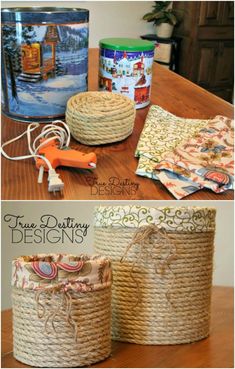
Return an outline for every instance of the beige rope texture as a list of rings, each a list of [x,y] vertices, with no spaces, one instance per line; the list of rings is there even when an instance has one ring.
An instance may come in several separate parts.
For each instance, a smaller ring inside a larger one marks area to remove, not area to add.
[[[133,272],[135,267],[143,257],[149,258],[154,262],[153,248],[158,244],[159,246],[159,253],[160,259],[162,256],[162,248],[169,245],[169,250],[166,256],[159,261],[155,262],[154,268],[156,273],[160,273],[161,276],[163,276],[165,272],[166,268],[172,275],[172,286],[174,282],[174,275],[171,270],[170,265],[171,261],[177,256],[176,247],[172,238],[168,235],[166,231],[153,224],[149,224],[148,226],[143,226],[137,229],[130,244],[127,247],[125,252],[120,261],[123,262],[129,250],[134,246],[138,244],[140,247],[140,251],[136,259],[132,265],[130,274],[131,278],[135,281],[137,288],[137,300],[136,305],[138,305],[140,298],[141,293],[138,282],[133,275]],[[151,237],[155,235],[156,237],[150,249],[148,246],[151,241]],[[166,293],[166,297],[170,303],[169,295],[170,286]],[[145,252],[146,256],[143,256]]]
[[[104,359],[110,355],[111,347],[110,327],[111,323],[111,291],[110,287],[101,290],[83,293],[70,292],[70,302],[69,313],[73,322],[76,326],[77,334],[75,341],[74,330],[71,326],[71,322],[67,319],[68,312],[65,308],[53,316],[53,325],[38,316],[39,311],[36,301],[36,292],[25,289],[20,289],[13,287],[12,293],[13,305],[13,335],[14,357],[18,360],[26,364],[37,367],[71,367],[86,366]],[[40,293],[40,303],[45,307],[45,311],[57,311],[62,302],[61,295],[56,293],[52,295],[48,293]]]
[[[81,143],[89,145],[97,145],[110,143],[120,141],[128,137],[132,133],[136,114],[134,102],[125,96],[108,92],[95,92],[90,92],[80,93],[70,98],[67,103],[66,116],[66,121],[71,131],[72,136]]]
[[[130,342],[141,344],[177,344],[193,342],[209,336],[210,316],[210,305],[213,264],[214,232],[194,233],[169,233],[169,242],[165,238],[159,239],[160,234],[152,234],[147,244],[144,236],[145,247],[136,241],[136,231],[141,232],[137,228],[102,228],[96,227],[95,232],[95,248],[99,253],[109,257],[112,261],[113,276],[112,295],[112,336],[114,340]],[[158,273],[156,266],[164,265],[168,261],[163,273]],[[136,298],[136,293],[140,294],[138,302]],[[172,239],[174,246],[172,251]]]
[[[73,328],[75,341],[77,341],[78,329],[76,322],[72,319],[71,312],[73,300],[70,291],[66,291],[63,284],[58,284],[51,287],[43,290],[39,290],[35,292],[35,298],[37,305],[37,314],[39,319],[45,319],[45,331],[48,332],[48,323],[51,322],[51,327],[55,333],[56,331],[54,323],[55,319],[59,314],[62,318],[63,316],[72,328]],[[44,303],[44,299],[40,300],[41,294],[44,298],[45,294],[49,294],[51,299],[51,303],[47,312],[47,308]],[[58,298],[55,301],[55,296]]]

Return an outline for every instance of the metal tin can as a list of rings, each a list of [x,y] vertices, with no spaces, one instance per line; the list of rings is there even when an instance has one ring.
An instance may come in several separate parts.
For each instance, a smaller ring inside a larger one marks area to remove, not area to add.
[[[5,114],[16,120],[29,122],[34,121],[46,122],[58,118],[64,118],[67,100],[76,93],[87,90],[88,61],[89,11],[84,9],[31,7],[33,8],[16,8],[2,9],[2,89],[3,105],[2,109]]]
[[[100,40],[100,54],[99,77],[99,89],[123,94],[135,101],[137,109],[147,106],[150,102],[151,83],[152,75],[152,67],[155,45],[151,42],[137,39],[121,38],[109,38]]]

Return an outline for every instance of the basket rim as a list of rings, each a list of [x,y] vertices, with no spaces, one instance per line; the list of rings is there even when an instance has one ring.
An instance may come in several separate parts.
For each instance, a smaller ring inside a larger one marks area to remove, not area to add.
[[[36,254],[38,255],[22,256],[17,258],[12,261],[12,274],[11,285],[17,288],[35,290],[44,290],[53,291],[53,290],[65,292],[69,290],[77,292],[85,292],[94,291],[105,288],[111,285],[112,279],[111,263],[109,258],[98,255],[89,256],[84,254],[85,255],[76,256],[69,254]],[[75,258],[75,260],[70,258]]]
[[[94,210],[94,223],[95,227],[105,228],[110,227],[135,228],[139,228],[143,226],[147,226],[153,224],[170,232],[210,232],[215,230],[216,207],[184,206],[164,206],[152,207],[137,205],[102,206],[96,206]]]

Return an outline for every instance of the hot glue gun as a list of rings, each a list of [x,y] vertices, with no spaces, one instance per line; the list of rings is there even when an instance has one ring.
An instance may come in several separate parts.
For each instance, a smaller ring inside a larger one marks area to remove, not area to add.
[[[70,140],[70,130],[66,123],[62,121],[55,121],[50,124],[45,125],[42,129],[40,133],[31,144],[31,136],[32,132],[39,128],[39,123],[32,123],[28,125],[27,130],[16,137],[4,143],[1,148],[1,152],[7,159],[14,160],[23,160],[32,158],[36,161],[36,166],[39,170],[38,183],[42,183],[44,170],[48,172],[48,191],[51,192],[62,191],[64,187],[64,184],[55,170],[59,166],[66,166],[85,169],[95,169],[97,161],[96,154],[92,153],[86,154],[69,148]],[[25,134],[27,137],[29,154],[13,157],[8,155],[3,148],[8,145],[22,138]]]
[[[95,169],[97,161],[96,154],[92,153],[86,154],[68,147],[59,148],[59,144],[54,140],[44,145],[39,149],[38,154],[47,158],[50,162],[53,169],[55,169],[59,166],[66,166],[85,169]],[[45,161],[40,158],[36,158],[36,165],[39,170],[42,165],[44,168],[47,172],[49,169]],[[43,143],[44,139],[40,141],[42,145]]]

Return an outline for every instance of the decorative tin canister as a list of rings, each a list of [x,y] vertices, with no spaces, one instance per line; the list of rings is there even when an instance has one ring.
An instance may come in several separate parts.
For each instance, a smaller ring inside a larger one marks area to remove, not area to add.
[[[210,309],[213,263],[214,238],[215,226],[215,212],[214,208],[192,207],[156,207],[130,206],[101,206],[96,208],[95,215],[95,250],[112,260],[113,279],[112,292],[112,339],[120,341],[125,341],[140,344],[177,344],[193,342],[208,337],[210,329]]]
[[[70,367],[86,366],[104,359],[110,355],[111,349],[111,336],[110,332],[111,320],[111,264],[107,258],[96,255],[90,257],[86,255],[79,256],[55,254],[48,255],[44,254],[19,257],[12,262],[12,292],[13,314],[13,354],[16,359],[31,366],[48,368],[57,367]]]
[[[49,121],[56,118],[64,118],[67,99],[78,92],[87,90],[88,57],[88,29],[89,11],[84,9],[48,8],[31,7],[33,8],[16,8],[2,9],[2,77],[3,99],[3,112],[14,119],[21,121]]]
[[[155,45],[151,42],[137,39],[119,38],[109,38],[100,40],[100,55],[99,78],[99,89],[113,92],[120,93],[134,100],[137,108],[142,108],[146,106],[150,103],[150,97],[152,73],[152,67]]]

